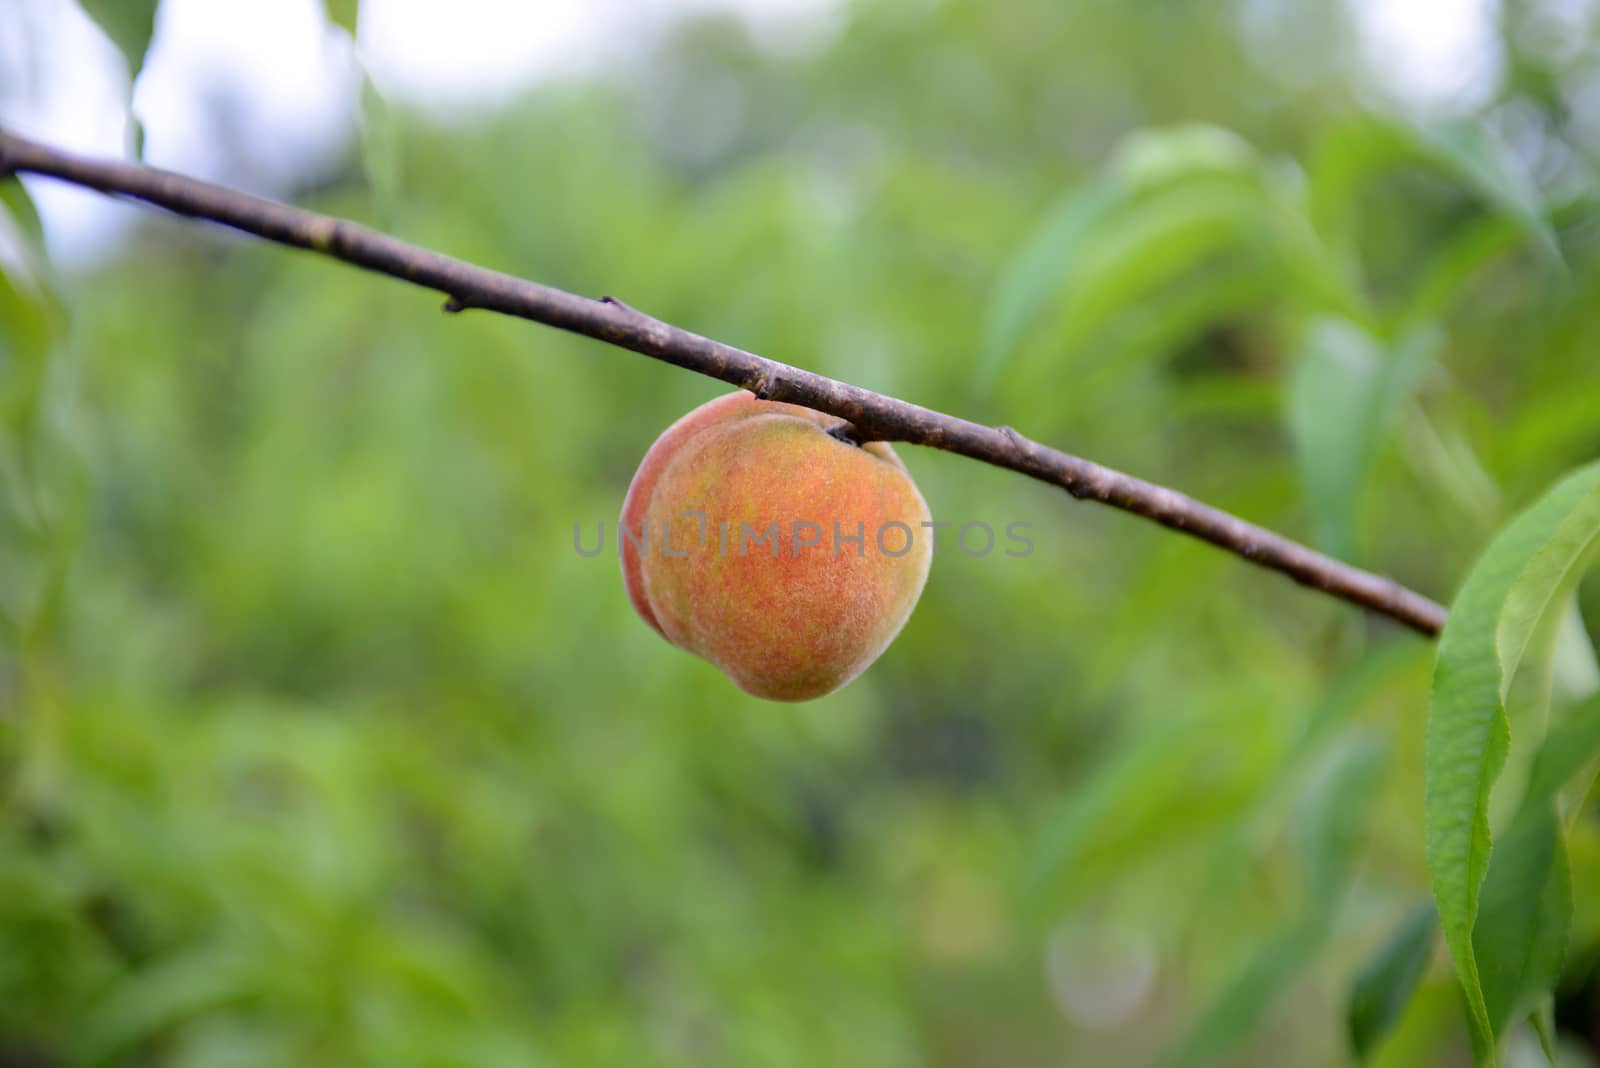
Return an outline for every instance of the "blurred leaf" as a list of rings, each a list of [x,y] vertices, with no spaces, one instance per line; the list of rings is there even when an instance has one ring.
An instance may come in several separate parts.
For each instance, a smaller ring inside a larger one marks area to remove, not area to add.
[[[1495,215],[1464,225],[1436,249],[1428,259],[1405,307],[1397,320],[1403,324],[1418,324],[1430,321],[1449,310],[1478,271],[1517,245],[1524,234],[1514,220]]]
[[[204,943],[146,967],[115,984],[86,1011],[73,1043],[84,1060],[97,1063],[138,1043],[155,1038],[177,1022],[244,994],[252,958],[237,948]]]
[[[1333,927],[1335,915],[1363,837],[1388,754],[1376,739],[1358,736],[1343,746],[1314,780],[1298,809],[1295,828],[1306,900],[1303,914],[1251,956],[1186,1033],[1157,1063],[1164,1068],[1184,1068],[1211,1063],[1249,1038],[1269,1009],[1305,971],[1325,945]]]
[[[1441,423],[1432,413],[1414,405],[1398,429],[1404,440],[1403,457],[1422,483],[1442,492],[1465,518],[1491,530],[1501,516],[1501,500],[1499,487],[1461,427],[1452,422]]]
[[[122,53],[128,65],[130,81],[138,78],[154,32],[156,13],[159,0],[79,0],[80,5]]]
[[[397,131],[397,115],[363,68],[361,98],[361,137],[363,170],[372,193],[375,222],[380,229],[392,229],[398,204],[400,155]]]
[[[1222,259],[1165,286],[1158,293],[1138,303],[1137,313],[1119,313],[1082,352],[1083,356],[1073,367],[1071,389],[1030,394],[1055,372],[1052,367],[1017,368],[1017,387],[1008,394],[1024,404],[1041,397],[1048,408],[1037,416],[1044,426],[1068,425],[1106,404],[1107,390],[1134,377],[1140,369],[1175,356],[1191,344],[1203,343],[1208,328],[1266,307],[1281,289],[1281,277],[1268,264],[1239,257]],[[1268,382],[1253,383],[1247,375],[1223,372],[1214,374],[1209,399],[1191,377],[1174,384],[1172,403],[1180,408],[1192,402],[1254,405],[1253,391],[1270,399],[1269,412],[1280,408],[1277,390]]]
[[[1562,706],[1574,704],[1600,692],[1600,659],[1590,638],[1578,598],[1569,596],[1557,622],[1551,640],[1549,682],[1546,701]]]
[[[1325,944],[1328,932],[1325,924],[1308,919],[1296,923],[1272,938],[1254,952],[1174,1048],[1157,1062],[1158,1068],[1185,1068],[1212,1063],[1247,1040],[1271,1005],[1304,973]]]
[[[1359,273],[1341,261],[1314,225],[1304,175],[1297,167],[1283,167],[1267,172],[1264,179],[1270,213],[1268,219],[1273,245],[1286,277],[1279,281],[1286,296],[1305,310],[1325,312],[1341,316],[1369,329],[1373,326],[1371,300],[1363,290]]]
[[[1002,272],[987,304],[977,376],[982,385],[992,383],[1055,289],[1059,286],[1085,232],[1121,195],[1110,183],[1099,182],[1066,197],[1048,214]]]
[[[1070,419],[1072,409],[1093,405],[1104,382],[1127,372],[1137,359],[1172,355],[1205,326],[1236,316],[1272,296],[1294,300],[1309,310],[1331,310],[1365,323],[1369,318],[1365,299],[1343,273],[1309,220],[1298,174],[1290,169],[1271,170],[1246,142],[1230,132],[1197,124],[1130,134],[1100,180],[1064,201],[1030,239],[1003,274],[988,306],[977,379],[990,387],[1058,290],[1043,342],[1050,358],[1017,379],[1019,393],[1053,390],[1069,360],[1072,387],[1055,400],[1053,414]]]
[[[327,18],[334,24],[347,31],[353,40],[357,37],[360,0],[324,0]]]
[[[1552,803],[1562,787],[1600,755],[1600,697],[1595,697],[1574,709],[1548,733],[1535,756],[1529,775],[1523,806],[1536,807]]]
[[[1313,777],[1311,786],[1297,811],[1297,826],[1294,839],[1302,865],[1304,885],[1316,908],[1329,919],[1364,840],[1366,822],[1389,755],[1380,739],[1358,732],[1331,755],[1326,766]]]
[[[1539,1000],[1549,994],[1559,976],[1572,908],[1570,870],[1558,823],[1548,802],[1525,808],[1495,843],[1487,873],[1482,886],[1479,913],[1471,937],[1481,979],[1484,1004],[1495,1036],[1504,1036],[1510,1024],[1533,1012]]]
[[[1261,206],[1259,160],[1252,148],[1232,132],[1198,124],[1137,132],[1126,138],[1103,177],[1063,199],[1041,222],[1002,273],[988,302],[977,374],[980,383],[991,384],[1055,291],[1070,279],[1066,304],[1073,309],[1067,338],[1086,336],[1135,294],[1194,265],[1226,238],[1246,231],[1248,221],[1239,214]]]
[[[1349,322],[1323,318],[1310,323],[1292,369],[1288,389],[1288,420],[1306,493],[1322,548],[1338,559],[1355,559],[1355,537],[1365,483],[1382,445],[1402,407],[1432,367],[1441,339],[1436,331],[1420,329],[1398,343],[1392,353],[1385,352],[1379,341]]]
[[[19,176],[12,175],[8,177],[0,177],[0,203],[21,230],[23,238],[36,248],[44,248],[44,236],[42,223],[32,199]]]
[[[1089,233],[1089,239],[1076,257],[1059,313],[1059,327],[1051,342],[1064,352],[1071,352],[1092,338],[1113,316],[1135,309],[1151,291],[1197,266],[1223,250],[1250,239],[1256,231],[1263,205],[1258,185],[1227,179],[1215,181],[1188,180],[1145,195],[1125,210],[1107,213]]]
[[[1401,1015],[1423,976],[1432,953],[1437,931],[1437,918],[1432,902],[1425,902],[1412,909],[1386,940],[1362,967],[1352,984],[1347,1011],[1347,1022],[1352,1048],[1358,1061],[1365,1063]]]
[[[1209,124],[1191,123],[1129,133],[1118,147],[1110,165],[1111,173],[1117,182],[1134,191],[1147,189],[1208,174],[1252,175],[1262,163],[1253,147],[1235,132]]]
[[[1416,133],[1428,153],[1505,215],[1519,223],[1539,253],[1552,263],[1560,264],[1562,257],[1546,207],[1527,169],[1516,160],[1507,146],[1478,121],[1460,119],[1424,124]]]
[[[20,177],[12,176],[0,179],[0,206],[16,231],[14,236],[20,265],[25,268],[31,282],[43,291],[41,295],[59,310],[60,294],[64,291],[49,255],[42,223],[32,197]],[[8,235],[0,231],[0,243]]]
[[[1399,165],[1423,163],[1450,176],[1500,214],[1516,223],[1524,236],[1548,263],[1560,263],[1561,256],[1548,215],[1535,185],[1506,149],[1479,121],[1455,120],[1410,124],[1368,116],[1336,126],[1323,138],[1310,168],[1312,214],[1323,234],[1346,236],[1354,233],[1353,220],[1360,215],[1365,184],[1377,175]]]
[[[1548,995],[1541,999],[1538,1007],[1528,1020],[1538,1040],[1541,1050],[1550,1068],[1559,1068],[1557,1029],[1554,1018],[1554,995]]]
[[[1088,780],[1076,785],[1047,816],[1041,837],[1028,862],[1024,886],[1035,907],[1058,907],[1068,878],[1076,874],[1079,859],[1097,832],[1142,803],[1172,792],[1185,767],[1195,762],[1194,750],[1207,735],[1210,724],[1204,717],[1192,716],[1161,730],[1149,732],[1123,746],[1115,758],[1098,765]]]
[[[1600,536],[1600,467],[1598,463],[1567,477],[1499,534],[1476,564],[1455,600],[1439,644],[1427,731],[1426,774],[1427,782],[1428,866],[1441,921],[1465,993],[1475,1040],[1489,1057],[1498,1034],[1487,1005],[1471,940],[1490,853],[1488,794],[1505,761],[1510,740],[1504,701],[1528,640],[1543,613]]]
[[[1400,673],[1416,667],[1420,651],[1405,643],[1384,643],[1371,649],[1338,673],[1321,693],[1305,719],[1304,724],[1280,758],[1270,778],[1257,793],[1251,806],[1213,849],[1208,876],[1201,882],[1202,892],[1195,895],[1196,923],[1203,923],[1205,914],[1217,908],[1217,902],[1232,898],[1257,859],[1251,849],[1261,850],[1270,822],[1288,809],[1295,792],[1302,788],[1309,767],[1341,738],[1340,731],[1365,704],[1398,682]]]
[[[18,425],[29,425],[35,413],[48,353],[60,336],[64,327],[59,308],[28,280],[21,283],[6,271],[0,269],[0,418],[7,416],[21,421]]]
[[[1208,811],[1205,804],[1218,804],[1222,796],[1200,799],[1194,797],[1194,779],[1212,762],[1207,749],[1222,739],[1234,712],[1231,707],[1188,711],[1177,721],[1147,728],[1124,740],[1110,758],[1096,765],[1083,782],[1078,782],[1046,811],[1021,883],[1028,905],[1055,913],[1087,888],[1088,858],[1109,841],[1125,841],[1126,836],[1169,830]],[[1221,783],[1212,782],[1214,794],[1221,795]]]

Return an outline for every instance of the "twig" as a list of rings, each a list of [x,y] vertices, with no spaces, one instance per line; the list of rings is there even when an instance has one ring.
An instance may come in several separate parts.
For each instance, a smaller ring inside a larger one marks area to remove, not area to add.
[[[747,389],[762,398],[802,405],[847,420],[858,439],[913,443],[941,449],[1014,471],[1061,488],[1073,496],[1110,505],[1210,543],[1308,586],[1391,618],[1423,634],[1437,636],[1447,615],[1443,606],[1384,577],[1349,566],[1273,532],[1169,489],[1033,442],[1012,429],[977,424],[749,353],[658,320],[610,298],[590,299],[445,256],[356,224],[136,163],[82,157],[0,130],[0,175],[10,171],[38,174],[218,223],[276,242],[312,251],[446,294],[446,310],[480,309],[520,317],[618,346]]]

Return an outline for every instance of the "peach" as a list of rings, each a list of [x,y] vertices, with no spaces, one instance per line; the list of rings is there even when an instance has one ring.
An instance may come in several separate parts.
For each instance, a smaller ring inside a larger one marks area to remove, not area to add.
[[[764,401],[741,391],[709,401],[670,426],[648,450],[629,488],[620,519],[619,545],[625,590],[640,617],[671,643],[711,662],[747,693],[777,702],[818,698],[847,684],[872,663],[898,634],[919,598],[929,571],[932,542],[927,504],[888,443],[857,445],[828,433],[841,420],[803,407]]]

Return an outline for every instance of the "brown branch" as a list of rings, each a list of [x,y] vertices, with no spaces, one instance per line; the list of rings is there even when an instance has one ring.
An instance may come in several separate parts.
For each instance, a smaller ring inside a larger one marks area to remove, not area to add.
[[[762,398],[801,405],[845,419],[857,440],[882,440],[927,445],[1012,470],[1066,490],[1071,496],[1107,504],[1216,545],[1303,584],[1391,618],[1423,634],[1437,636],[1447,616],[1442,606],[1388,579],[1342,563],[1273,532],[1169,489],[1033,442],[1010,428],[980,425],[749,353],[657,320],[611,298],[590,299],[442,255],[356,224],[136,163],[77,156],[0,130],[0,174],[27,171],[218,223],[279,243],[302,248],[444,293],[447,311],[479,309],[520,317],[615,345],[747,389]]]

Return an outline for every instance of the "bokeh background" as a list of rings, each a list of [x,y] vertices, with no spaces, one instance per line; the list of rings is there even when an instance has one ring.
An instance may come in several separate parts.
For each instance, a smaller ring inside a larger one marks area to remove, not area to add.
[[[1430,643],[1174,534],[960,458],[901,448],[939,520],[1031,524],[1032,556],[940,552],[918,612],[878,665],[840,693],[801,707],[755,702],[635,619],[619,584],[613,526],[631,471],[661,428],[725,387],[634,355],[488,314],[440,315],[437,296],[314,258],[30,179],[48,258],[27,242],[27,212],[13,197],[0,251],[0,1065],[1347,1065],[1349,987],[1370,953],[1426,899],[1420,774]],[[363,3],[354,39],[312,2],[164,0],[141,76],[68,0],[10,0],[0,11],[0,120],[41,140],[149,160],[368,222],[440,250],[588,295],[611,294],[685,327],[861,385],[1024,433],[1193,494],[1447,599],[1490,533],[1570,466],[1600,454],[1600,7],[1591,0],[1220,2],[918,0],[652,3]],[[1578,908],[1557,1015],[1566,1065],[1600,1058],[1600,840],[1591,817],[1572,840]],[[1442,950],[1372,1062],[1397,1066],[1469,1064],[1457,997]],[[1555,691],[1590,686],[1600,593],[1591,579],[1567,620]]]

